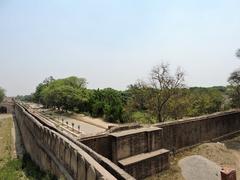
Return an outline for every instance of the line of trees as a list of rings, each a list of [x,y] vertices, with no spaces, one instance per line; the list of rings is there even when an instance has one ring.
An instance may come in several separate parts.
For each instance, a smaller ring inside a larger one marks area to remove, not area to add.
[[[189,117],[201,115],[229,109],[232,107],[239,107],[240,91],[240,73],[234,73],[230,76],[229,81],[230,85],[226,87],[222,87],[200,88],[196,87],[188,89],[184,83],[184,72],[178,67],[174,74],[170,73],[170,65],[163,63],[154,67],[153,68],[150,74],[149,81],[145,82],[140,80],[135,83],[128,86],[127,90],[123,91],[115,90],[111,88],[99,89],[94,90],[87,88],[87,81],[83,78],[74,77],[74,76],[62,79],[55,79],[52,77],[47,78],[37,86],[36,90],[32,95],[24,97],[18,97],[24,100],[32,101],[43,104],[46,108],[53,108],[62,111],[72,111],[86,113],[94,117],[101,117],[110,122],[120,123],[129,122],[152,123],[160,122],[177,119],[185,117]]]
[[[102,117],[110,122],[123,122],[122,113],[123,115],[124,93],[110,88],[93,90],[86,88],[87,83],[86,79],[72,76],[67,78],[61,79],[55,79],[52,77],[47,78],[41,83],[37,87],[35,93],[30,96],[24,97],[17,97],[20,99],[24,99],[29,101],[33,101],[37,103],[43,104],[45,107],[50,108],[58,109],[60,111],[68,111],[83,112],[89,114],[94,117]]]

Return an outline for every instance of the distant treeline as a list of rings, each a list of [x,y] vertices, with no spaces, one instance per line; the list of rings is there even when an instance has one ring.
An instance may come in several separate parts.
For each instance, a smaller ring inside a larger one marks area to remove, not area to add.
[[[94,117],[102,117],[107,121],[117,123],[133,122],[148,123],[152,123],[178,119],[185,117],[197,116],[216,112],[229,109],[233,107],[239,107],[238,100],[236,100],[236,91],[232,88],[237,86],[232,84],[226,87],[221,86],[208,88],[196,87],[187,88],[183,83],[184,79],[184,73],[178,69],[174,75],[170,75],[168,65],[162,64],[153,68],[151,74],[151,82],[148,83],[139,81],[131,85],[124,91],[119,91],[111,88],[88,90],[86,78],[70,77],[63,79],[55,79],[52,77],[47,78],[37,86],[36,90],[32,95],[26,96],[18,96],[19,99],[43,104],[45,107],[57,109],[60,111],[73,111],[88,114]]]

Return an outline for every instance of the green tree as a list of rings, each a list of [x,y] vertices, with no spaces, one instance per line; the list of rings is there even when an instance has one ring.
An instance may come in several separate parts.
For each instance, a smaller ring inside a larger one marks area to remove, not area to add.
[[[86,82],[84,79],[75,77],[68,77],[70,78],[60,79],[53,81],[49,84],[41,91],[40,96],[43,97],[44,104],[51,107],[57,107],[58,109],[67,110],[72,110],[76,107],[80,106],[81,104],[86,102],[88,97],[86,97],[86,87],[85,89]]]
[[[185,88],[181,88],[183,89],[179,89],[175,95],[171,98],[170,99],[167,103],[166,107],[165,108],[165,113],[166,119],[173,119],[175,120],[180,119],[187,116],[188,110],[189,106],[190,108],[189,94],[189,90]]]
[[[229,95],[230,93],[231,103],[232,107],[236,108],[240,108],[240,70],[235,70],[237,71],[232,72],[228,80],[228,81],[230,85],[230,91]]]
[[[154,113],[155,113],[158,120],[160,122],[164,121],[165,113],[164,115],[164,110],[169,100],[178,93],[178,90],[184,86],[183,81],[184,83],[184,75],[183,71],[179,68],[176,70],[175,75],[171,75],[170,72],[169,68],[169,64],[165,64],[163,63],[161,64],[156,66],[152,69],[150,78],[151,80],[151,85],[150,85],[152,92],[151,91],[152,96],[151,100],[151,104],[150,108],[152,108]]]
[[[197,116],[201,115],[206,114],[217,112],[221,110],[223,105],[224,101],[223,93],[219,90],[215,88],[203,88],[195,87],[189,89],[189,105],[188,112],[187,116]]]
[[[42,93],[44,90],[44,89],[48,87],[48,85],[52,83],[53,81],[54,83],[54,79],[51,75],[50,77],[45,78],[45,80],[37,86],[34,95],[33,93],[33,98],[35,102],[44,104],[44,98]]]
[[[36,102],[40,102],[41,103],[47,107],[51,107],[56,108],[60,110],[73,110],[76,108],[81,111],[87,102],[89,98],[89,94],[87,90],[86,91],[86,86],[87,82],[84,78],[80,78],[73,76],[70,77],[56,80],[55,79],[51,77],[47,78],[41,83],[38,85],[34,94],[34,98]]]
[[[147,110],[147,106],[149,97],[149,87],[144,82],[139,80],[135,84],[128,86],[127,95],[128,93],[128,100],[126,102],[126,106],[127,106],[129,110],[134,111],[143,111]]]
[[[119,91],[110,88],[106,88],[106,89],[99,90],[101,89],[95,90],[94,89],[93,94],[90,101],[91,103],[91,114],[94,116],[103,116],[107,121],[112,122],[123,122],[122,114],[123,112],[123,94]]]
[[[0,87],[0,102],[2,102],[5,96],[5,90],[4,89]]]

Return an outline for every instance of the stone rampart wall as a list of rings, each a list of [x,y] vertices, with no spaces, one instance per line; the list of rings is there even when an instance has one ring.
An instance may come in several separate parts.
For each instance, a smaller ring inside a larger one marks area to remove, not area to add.
[[[16,104],[15,108],[15,112],[18,125],[22,136],[24,146],[26,150],[30,155],[34,162],[40,166],[40,168],[46,171],[50,171],[50,172],[58,177],[64,176],[67,179],[85,179],[89,180],[106,179],[122,179],[124,178],[115,177],[102,166],[91,156],[85,151],[67,138],[55,131],[49,127],[45,126],[18,104]],[[131,176],[126,176],[130,179],[131,179]]]
[[[236,134],[240,129],[240,110],[234,110],[227,112],[221,112],[209,115],[180,120],[175,121],[156,124],[154,126],[158,127],[163,129],[161,137],[158,137],[159,141],[159,146],[170,150],[174,152],[183,148],[195,145],[200,143],[209,141],[214,140],[223,136],[228,136],[232,134]],[[112,157],[111,156],[112,150],[106,151],[107,149],[103,151],[101,147],[109,147],[112,143],[111,135],[108,135],[109,139],[107,136],[102,137],[98,136],[83,140],[82,142],[97,152],[108,158]],[[98,141],[99,138],[102,141]]]
[[[240,129],[240,111],[234,110],[236,111],[223,112],[217,113],[210,115],[181,120],[170,122],[158,124],[154,125],[163,129],[163,147],[172,151],[177,151],[183,148],[195,145],[201,143],[213,140],[220,138],[224,136],[228,136],[232,134],[236,134]]]

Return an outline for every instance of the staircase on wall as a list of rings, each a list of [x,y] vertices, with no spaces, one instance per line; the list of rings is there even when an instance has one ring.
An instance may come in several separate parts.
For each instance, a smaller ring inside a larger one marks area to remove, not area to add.
[[[161,128],[155,127],[148,128],[144,128],[128,130],[110,134],[112,145],[111,149],[112,153],[112,161],[118,165],[130,174],[137,179],[142,179],[147,177],[158,173],[164,170],[169,168],[169,150],[162,148],[162,139],[163,132]]]

